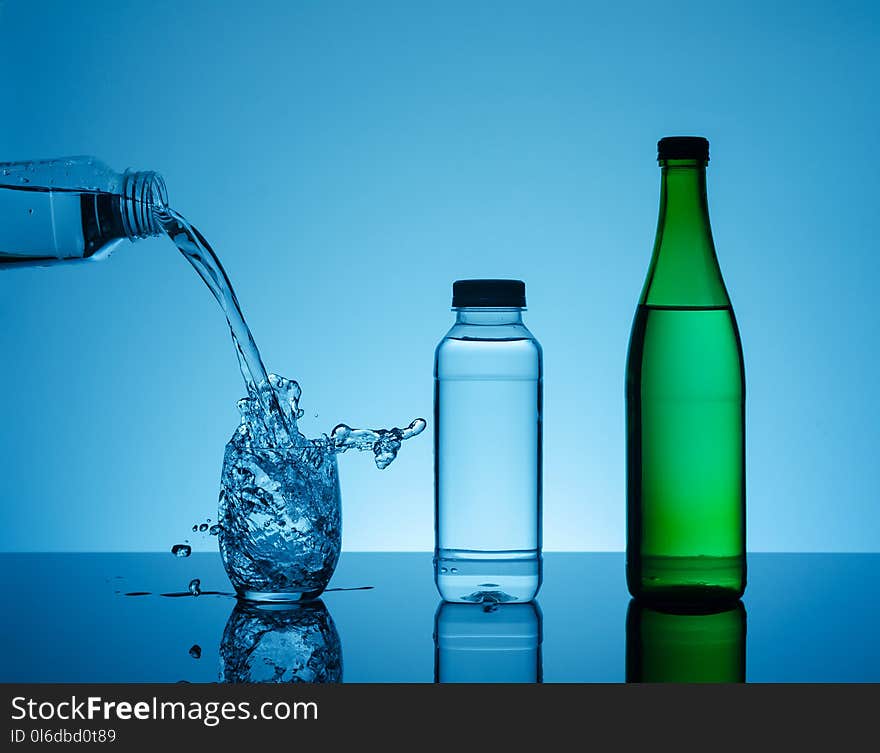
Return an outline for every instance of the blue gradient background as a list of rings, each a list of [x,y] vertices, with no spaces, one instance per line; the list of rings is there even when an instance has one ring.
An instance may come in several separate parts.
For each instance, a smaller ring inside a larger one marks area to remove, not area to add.
[[[114,166],[156,169],[165,175],[173,205],[197,223],[223,258],[270,369],[302,381],[307,432],[328,431],[336,422],[385,426],[432,414],[432,349],[450,324],[450,283],[459,277],[510,276],[527,280],[528,323],[545,349],[545,547],[554,550],[618,550],[624,547],[623,370],[630,323],[649,258],[656,221],[659,178],[653,145],[662,134],[703,133],[712,143],[709,190],[715,241],[743,334],[748,382],[748,542],[752,550],[877,551],[880,547],[877,372],[877,237],[880,6],[875,3],[588,3],[584,2],[290,3],[155,2],[0,2],[0,160],[92,153]],[[0,550],[161,550],[187,535],[193,522],[215,514],[222,449],[238,420],[234,402],[244,392],[222,315],[206,289],[167,240],[152,240],[121,249],[104,265],[0,273],[0,392],[4,397],[0,450]],[[346,550],[426,550],[432,547],[432,446],[427,432],[382,473],[364,455],[341,460]]]

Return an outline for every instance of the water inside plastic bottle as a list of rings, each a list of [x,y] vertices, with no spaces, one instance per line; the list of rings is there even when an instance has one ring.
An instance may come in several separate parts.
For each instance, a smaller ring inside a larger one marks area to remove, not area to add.
[[[437,547],[435,553],[435,578],[440,594],[448,601],[501,603],[534,599],[541,582],[540,526],[541,522],[541,379],[539,346],[527,329],[520,323],[502,327],[473,326],[471,331],[452,331],[438,347],[435,386],[435,426],[438,461],[435,466],[437,498]],[[492,339],[486,339],[491,328],[504,330]],[[489,312],[479,317],[508,316]]]

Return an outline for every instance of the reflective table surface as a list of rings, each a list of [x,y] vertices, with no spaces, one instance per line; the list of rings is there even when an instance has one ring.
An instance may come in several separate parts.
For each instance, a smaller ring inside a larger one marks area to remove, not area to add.
[[[752,554],[749,559],[749,584],[741,606],[709,614],[675,614],[631,604],[624,582],[624,557],[618,553],[546,553],[545,580],[535,605],[442,605],[433,585],[430,553],[344,553],[328,590],[318,602],[291,608],[259,608],[237,603],[217,555],[130,554],[0,554],[0,582],[4,596],[0,634],[0,682],[436,682],[500,681],[594,682],[709,680],[761,682],[880,682],[880,606],[877,599],[880,554]],[[202,594],[193,597],[186,588],[194,577],[201,581]]]

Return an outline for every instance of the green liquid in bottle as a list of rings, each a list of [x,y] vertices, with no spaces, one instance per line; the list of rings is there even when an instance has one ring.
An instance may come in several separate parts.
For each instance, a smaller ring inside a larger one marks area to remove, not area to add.
[[[651,268],[633,324],[627,367],[627,579],[630,593],[647,601],[671,603],[698,603],[735,601],[745,589],[745,388],[741,345],[736,322],[719,269],[709,227],[705,193],[705,164],[704,160],[660,160],[664,168],[660,220]]]

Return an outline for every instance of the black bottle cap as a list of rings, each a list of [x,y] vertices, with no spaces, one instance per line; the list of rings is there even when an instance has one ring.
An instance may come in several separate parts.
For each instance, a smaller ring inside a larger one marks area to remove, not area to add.
[[[513,307],[524,308],[526,304],[524,282],[519,280],[495,279],[476,279],[472,280],[461,280],[453,282],[452,308],[469,307]]]
[[[662,137],[658,142],[658,161],[673,159],[692,159],[709,162],[709,141],[703,137],[684,136]]]

